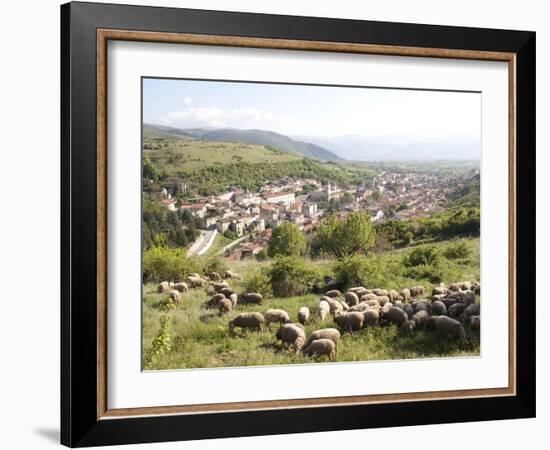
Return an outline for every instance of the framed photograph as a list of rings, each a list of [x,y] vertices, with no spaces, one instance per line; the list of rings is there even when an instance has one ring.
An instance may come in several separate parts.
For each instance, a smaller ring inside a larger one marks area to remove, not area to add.
[[[62,194],[61,441],[71,447],[535,417],[535,33],[531,32],[71,2],[61,7],[62,100]]]

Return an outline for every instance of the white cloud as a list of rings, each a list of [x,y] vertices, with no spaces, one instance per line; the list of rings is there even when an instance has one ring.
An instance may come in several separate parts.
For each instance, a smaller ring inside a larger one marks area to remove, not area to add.
[[[255,108],[243,108],[223,109],[215,106],[205,107],[196,107],[188,106],[184,109],[167,113],[161,118],[161,122],[166,125],[175,126],[184,128],[201,127],[230,128],[262,128],[269,129],[275,127],[277,123],[276,117],[271,113]]]
[[[192,103],[193,101],[191,97],[188,96],[183,99],[183,104],[187,107],[189,107]]]

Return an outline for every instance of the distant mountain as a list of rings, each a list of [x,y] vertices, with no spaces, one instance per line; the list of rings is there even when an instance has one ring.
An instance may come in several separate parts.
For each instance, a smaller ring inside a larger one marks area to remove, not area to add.
[[[270,146],[276,149],[292,154],[299,155],[323,161],[339,161],[344,159],[326,149],[313,143],[303,142],[292,139],[284,135],[270,131],[263,130],[215,129],[203,129],[199,128],[191,129],[178,129],[149,124],[145,124],[143,129],[156,130],[174,135],[187,136],[211,141],[240,142],[244,143]]]
[[[376,139],[353,135],[346,135],[333,138],[326,138],[301,136],[295,138],[324,147],[341,157],[348,160],[362,161],[385,160],[391,161],[424,160],[480,160],[480,145],[472,142],[444,142],[430,141],[405,144],[390,136],[386,138],[376,138]]]
[[[192,134],[180,129],[159,125],[155,125],[143,123],[143,131],[147,133],[151,137],[158,133],[159,137],[166,136],[176,137],[180,138],[195,139],[196,137]]]

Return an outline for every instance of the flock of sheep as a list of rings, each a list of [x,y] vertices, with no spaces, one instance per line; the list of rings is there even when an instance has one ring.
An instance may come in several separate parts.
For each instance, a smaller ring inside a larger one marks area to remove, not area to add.
[[[465,326],[475,330],[480,330],[480,305],[475,302],[476,295],[480,293],[480,283],[458,282],[446,287],[442,284],[433,288],[430,298],[426,299],[424,286],[416,286],[399,291],[382,289],[368,289],[362,286],[348,289],[345,294],[335,289],[329,290],[321,297],[313,312],[306,306],[302,306],[297,313],[297,322],[293,322],[288,312],[282,309],[268,309],[264,312],[241,312],[228,322],[229,331],[234,333],[235,329],[263,331],[275,323],[280,325],[274,337],[289,348],[306,356],[318,357],[327,356],[331,361],[336,359],[341,332],[353,333],[363,328],[393,324],[406,333],[413,333],[418,330],[435,331],[442,336],[464,343],[466,339]],[[191,288],[206,287],[211,296],[203,305],[207,308],[216,308],[221,316],[228,314],[239,305],[255,304],[262,305],[263,295],[256,293],[245,293],[238,295],[230,286],[226,279],[240,279],[239,275],[230,271],[221,276],[215,272],[208,274],[206,279],[192,273],[185,282],[175,283],[163,282],[158,285],[158,292],[168,294],[167,300],[177,308],[181,294]],[[330,315],[338,328],[326,328],[315,330],[307,338],[304,326],[309,322],[314,312],[323,323]]]

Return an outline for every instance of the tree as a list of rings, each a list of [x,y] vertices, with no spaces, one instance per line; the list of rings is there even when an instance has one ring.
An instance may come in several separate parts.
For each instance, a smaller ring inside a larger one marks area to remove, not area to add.
[[[148,179],[152,179],[153,181],[157,181],[158,179],[158,173],[156,168],[149,157],[148,153],[144,153],[143,160],[143,177]]]
[[[353,255],[359,252],[366,252],[374,246],[376,236],[371,224],[370,218],[364,211],[353,212],[344,219],[340,220],[333,214],[320,223],[317,229],[314,237],[315,245],[323,252],[332,254],[339,258]]]
[[[295,224],[288,222],[278,226],[273,230],[272,237],[269,244],[268,250],[268,254],[270,257],[281,256],[298,256],[305,253],[306,245],[304,235]]]

